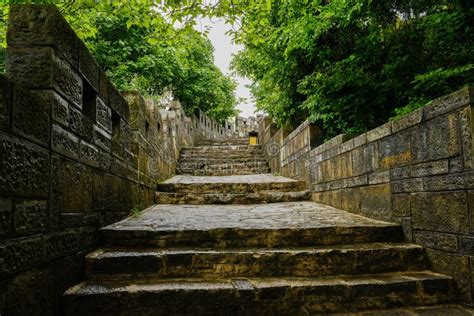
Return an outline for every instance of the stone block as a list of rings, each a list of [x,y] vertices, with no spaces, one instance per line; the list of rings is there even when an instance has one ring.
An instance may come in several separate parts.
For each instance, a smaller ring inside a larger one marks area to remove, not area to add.
[[[371,218],[386,220],[390,220],[391,216],[391,201],[390,186],[388,183],[386,184],[373,185],[360,188],[361,209],[361,213]]]
[[[474,168],[474,155],[473,151],[474,143],[473,133],[474,127],[474,115],[472,105],[470,105],[460,110],[459,117],[460,124],[461,138],[463,157],[465,167],[470,169]]]
[[[411,133],[406,131],[386,137],[378,142],[379,164],[380,168],[385,169],[409,164],[412,160],[412,152],[410,148],[410,143]]]
[[[408,242],[413,242],[413,233],[412,222],[410,217],[403,217],[399,219],[402,226],[403,234],[405,238]]]
[[[459,132],[459,121],[457,113],[451,113],[426,122],[420,125],[414,132],[411,140],[413,157],[413,161],[416,163],[436,160],[453,157],[461,154],[461,148]]]
[[[445,160],[432,161],[424,163],[417,164],[411,166],[411,175],[414,177],[418,177],[434,175],[448,173],[449,171],[449,162],[446,158]]]
[[[49,206],[47,200],[22,200],[20,201],[15,201],[14,206],[14,210],[13,227],[16,234],[23,235],[31,234],[35,233],[44,232],[49,228]]]
[[[352,171],[354,176],[360,175],[363,174],[367,172],[367,167],[366,162],[365,151],[363,147],[359,147],[351,151],[352,167]]]
[[[60,126],[56,124],[53,124],[52,131],[52,138],[51,142],[53,150],[57,152],[72,158],[77,159],[79,158],[79,139],[73,134],[64,129]]]
[[[452,276],[456,281],[459,291],[458,299],[461,301],[468,302],[471,300],[471,291],[469,267],[469,257],[450,253],[438,250],[430,249],[426,250],[431,267],[434,271]]]
[[[345,179],[345,187],[352,187],[368,185],[368,177],[367,175],[363,175],[361,176]]]
[[[470,225],[471,235],[474,235],[474,191],[468,191],[468,203],[470,218]]]
[[[7,315],[8,310],[7,309],[7,301],[8,285],[8,281],[6,280],[2,281],[0,281],[0,314],[3,315]]]
[[[461,234],[469,234],[469,228],[467,202],[467,197],[465,192],[454,191],[452,192],[418,193],[411,195],[411,212],[413,219],[413,225],[415,229]]]
[[[457,239],[457,235],[453,234],[449,234],[436,232],[415,230],[414,235],[414,242],[421,245],[425,247],[441,250],[453,252],[457,252],[458,248]]]
[[[392,132],[395,133],[418,124],[422,122],[423,116],[423,110],[424,109],[420,108],[392,122]]]
[[[100,155],[98,149],[94,146],[87,143],[81,140],[80,145],[79,155],[81,161],[86,164],[95,167],[99,167],[100,165]]]
[[[379,161],[379,157],[378,144],[375,142],[371,143],[370,142],[367,146],[363,147],[365,160],[366,160],[366,171],[369,172],[377,170],[380,168]]]
[[[448,167],[449,169],[449,173],[456,173],[464,171],[464,165],[463,158],[460,156],[457,157],[449,159]]]
[[[350,140],[345,142],[341,145],[340,146],[341,150],[340,148],[341,153],[344,153],[349,151],[353,149],[354,147],[354,140],[352,139]]]
[[[411,215],[410,202],[410,194],[392,194],[391,197],[392,208],[392,212],[393,216],[398,217],[406,217]]]
[[[460,236],[458,237],[459,243],[459,251],[462,253],[469,255],[474,255],[474,237],[472,236]]]
[[[52,156],[52,193],[51,198],[52,208],[57,212],[73,213],[78,212],[89,212],[94,209],[92,205],[93,197],[93,174],[91,169],[80,164],[58,156]]]
[[[470,258],[469,256],[470,262],[471,280],[471,304],[472,306],[472,301],[474,298],[474,258],[472,255]]]
[[[449,112],[453,111],[462,107],[470,104],[473,100],[473,89],[469,87],[457,91],[449,95],[441,97],[432,101],[431,103],[423,108],[424,112],[424,120],[428,120],[439,116]]]
[[[391,187],[392,193],[404,193],[419,192],[423,191],[423,182],[422,178],[411,178],[409,179],[405,179],[394,181],[391,182]]]
[[[50,234],[45,237],[45,256],[46,260],[52,260],[57,258],[66,256],[74,253],[78,251],[78,236],[77,231],[72,230],[62,232]]]
[[[108,105],[121,116],[121,118],[128,122],[129,121],[130,113],[129,107],[127,102],[126,101],[113,85],[109,82],[107,90],[108,98]]]
[[[23,136],[44,146],[49,146],[50,121],[49,114],[50,108],[50,104],[45,100],[39,96],[30,92],[28,90],[17,85],[13,85],[13,102],[12,106],[13,118],[13,131]]]
[[[79,70],[83,76],[87,81],[92,88],[94,89],[95,93],[99,93],[100,89],[100,75],[101,69],[100,67],[86,47],[81,41],[78,41],[79,68]]]
[[[390,174],[389,170],[384,170],[386,171],[383,171],[371,173],[368,176],[368,180],[370,185],[377,184],[386,183],[390,181]]]
[[[19,84],[27,88],[53,88],[53,77],[54,57],[54,50],[49,47],[7,47],[7,54],[5,62],[7,77],[11,78],[15,78],[15,83]]]
[[[57,8],[53,5],[30,5],[23,4],[19,5],[12,5],[10,9],[9,26],[8,28],[7,39],[9,46],[21,45],[22,46],[30,45],[47,46],[55,47],[62,56],[70,63],[74,66],[78,66],[78,53],[77,44],[79,40]]]
[[[110,133],[112,133],[112,110],[99,98],[97,98],[96,101],[97,102],[96,107],[96,119],[98,124],[105,130]]]
[[[0,198],[0,236],[3,235],[7,234],[11,232],[11,224],[12,218],[13,204],[11,199],[9,198]]]
[[[22,85],[27,88],[42,89],[54,89],[61,94],[67,99],[80,107],[82,106],[82,79],[72,70],[68,64],[55,56],[53,48],[47,47],[9,47],[7,50],[6,68],[8,77],[15,78],[15,82]]]
[[[367,142],[367,134],[365,133],[363,134],[362,134],[353,138],[354,146],[354,148],[357,148],[362,146],[366,144]]]
[[[10,89],[11,85],[5,77],[1,77],[0,80],[0,130],[8,131],[10,128],[11,106],[11,100]]]
[[[110,106],[109,101],[109,95],[108,93],[109,85],[111,85],[110,81],[107,76],[103,71],[100,71],[99,78],[99,96],[106,104],[106,105]]]
[[[49,155],[48,151],[32,143],[7,136],[0,133],[0,168],[2,175],[0,178],[0,194],[20,196],[23,195],[35,197],[48,196],[49,192]]]
[[[94,125],[90,118],[85,115],[80,111],[74,107],[70,107],[69,112],[68,123],[69,129],[78,135],[83,139],[90,142],[93,138]]]
[[[393,180],[397,180],[409,178],[411,177],[411,167],[409,166],[403,166],[405,167],[401,167],[390,169],[390,179]]]
[[[392,122],[387,123],[367,132],[366,134],[367,136],[367,142],[373,142],[389,135],[392,133]]]
[[[438,191],[457,190],[472,189],[474,186],[474,181],[472,172],[468,172],[466,173],[461,173],[441,175],[428,177],[423,178],[423,186],[425,191]]]
[[[360,212],[361,202],[360,189],[356,187],[355,188],[343,189],[340,194],[341,198],[341,207],[342,209],[350,212],[359,214]]]
[[[92,248],[98,244],[98,239],[99,241],[97,229],[93,228],[84,228],[79,231],[79,249],[83,250],[84,249],[88,249]]]
[[[111,152],[112,150],[112,136],[104,130],[97,126],[94,126],[93,132],[93,136],[94,144],[107,152]]]
[[[29,238],[22,238],[4,241],[0,244],[0,262],[0,277],[4,278],[7,275],[30,268],[39,264],[43,261],[43,238],[40,236],[34,236]]]
[[[54,271],[49,271],[46,269],[42,269],[36,268],[15,276],[11,281],[9,285],[9,290],[7,294],[9,310],[8,315],[18,316],[23,315],[46,315],[54,309],[52,301],[54,302],[52,290],[53,281],[55,277]]]
[[[106,211],[129,212],[132,207],[131,199],[130,195],[131,191],[130,186],[126,184],[128,181],[116,176],[106,175],[108,176],[100,175],[95,175],[94,180],[94,209],[97,211]]]
[[[97,212],[92,213],[60,213],[60,222],[61,228],[67,229],[68,228],[86,227],[87,226],[98,227],[99,221],[99,216]]]

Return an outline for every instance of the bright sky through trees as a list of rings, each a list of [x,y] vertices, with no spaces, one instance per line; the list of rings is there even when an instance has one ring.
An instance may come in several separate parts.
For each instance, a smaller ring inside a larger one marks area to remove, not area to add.
[[[196,30],[203,32],[206,28],[209,30],[208,37],[211,41],[215,49],[215,63],[221,70],[225,74],[231,75],[230,64],[232,59],[232,55],[243,49],[243,46],[234,44],[232,41],[230,36],[225,33],[232,28],[221,19],[215,19],[201,18],[197,20]],[[238,99],[244,99],[240,101],[237,107],[241,112],[239,115],[244,117],[255,116],[254,112],[255,110],[254,104],[252,100],[250,91],[246,86],[252,83],[247,79],[237,75],[233,75],[238,85],[235,92]]]

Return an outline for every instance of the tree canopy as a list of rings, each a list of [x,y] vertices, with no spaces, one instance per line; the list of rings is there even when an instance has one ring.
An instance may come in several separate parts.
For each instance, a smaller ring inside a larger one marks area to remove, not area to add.
[[[236,56],[233,63],[237,71],[253,80],[252,90],[258,108],[268,113],[280,124],[289,123],[295,125],[307,118],[322,125],[329,136],[342,132],[362,132],[385,122],[391,117],[402,114],[426,104],[430,100],[456,90],[474,82],[474,10],[471,1],[398,0],[394,1],[351,0],[315,0],[311,1],[291,0],[274,0],[267,2],[252,2],[240,15],[241,27],[235,32],[236,40],[244,45],[245,49]]]
[[[228,76],[224,75],[214,63],[214,49],[206,35],[196,31],[184,17],[179,21],[173,18],[173,8],[167,5],[159,6],[154,1],[104,1],[94,2],[81,1],[57,3],[58,7],[79,36],[85,43],[114,84],[121,90],[137,90],[146,96],[157,97],[165,91],[171,91],[176,99],[180,100],[186,112],[191,114],[197,107],[218,120],[222,120],[236,114],[235,82]],[[48,3],[53,1],[11,1],[9,2]],[[0,34],[4,37],[6,24],[4,22]],[[5,14],[8,8],[5,3],[2,8]]]
[[[184,0],[151,1],[136,0],[132,1],[92,2],[86,11],[87,2],[68,3],[62,8],[70,21],[120,88],[136,88],[147,94],[160,93],[165,87],[171,87],[176,96],[190,109],[199,107],[219,118],[233,114],[234,95],[230,93],[236,85],[229,78],[222,75],[212,63],[212,47],[207,39],[193,29],[196,17],[203,16],[223,18],[235,27],[231,34],[236,42],[244,47],[235,57],[232,64],[236,72],[252,80],[251,89],[257,108],[267,113],[279,124],[297,125],[307,118],[323,127],[328,137],[341,132],[358,133],[382,124],[392,117],[406,113],[423,105],[435,98],[474,83],[474,8],[471,0],[403,0],[385,1],[363,0]]]

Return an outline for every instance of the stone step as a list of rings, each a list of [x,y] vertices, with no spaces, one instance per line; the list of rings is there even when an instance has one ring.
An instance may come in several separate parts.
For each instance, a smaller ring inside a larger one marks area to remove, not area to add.
[[[244,139],[235,139],[215,140],[201,140],[196,142],[195,146],[199,147],[200,146],[223,146],[248,145],[250,141],[246,138],[242,138]]]
[[[260,167],[254,168],[251,167],[247,168],[239,168],[231,169],[233,168],[218,170],[220,169],[201,169],[197,170],[189,169],[185,170],[181,169],[175,171],[179,174],[183,174],[201,176],[217,176],[240,175],[247,175],[262,174],[267,173],[270,171],[269,167]]]
[[[266,161],[266,159],[263,154],[239,154],[235,155],[231,153],[218,153],[216,154],[208,154],[182,155],[180,156],[179,160],[199,160],[205,162],[209,160],[220,160],[224,158],[224,156],[227,161],[238,160],[250,161],[257,160],[262,160]]]
[[[216,164],[233,164],[238,163],[259,162],[266,163],[267,159],[262,157],[254,156],[250,158],[235,157],[233,158],[224,157],[203,159],[198,157],[188,158],[180,158],[178,165],[192,165],[200,169],[202,165],[211,164],[209,165]]]
[[[236,145],[234,146],[204,146],[194,147],[182,148],[180,152],[187,153],[197,152],[195,153],[215,152],[229,151],[238,152],[249,152],[262,151],[262,146],[258,145]]]
[[[450,277],[426,271],[412,272],[393,273],[349,276],[336,276],[312,278],[249,278],[227,279],[163,279],[159,280],[139,279],[105,282],[85,282],[69,289],[64,295],[64,315],[237,315],[294,315],[324,313],[347,312],[377,308],[441,304],[451,301],[453,296],[453,283]]]
[[[235,194],[244,193],[257,193],[261,191],[278,191],[282,192],[301,191],[305,190],[306,186],[305,182],[278,176],[274,176],[270,174],[260,174],[262,175],[240,176],[176,176],[157,185],[157,191],[164,192],[189,193],[231,193]]]
[[[311,196],[309,191],[282,192],[276,191],[261,191],[253,193],[204,193],[206,194],[198,193],[178,193],[156,192],[155,201],[158,204],[239,204],[247,204],[270,203],[288,202],[305,201],[309,200]]]
[[[136,277],[158,278],[213,277],[229,278],[234,277],[274,277],[281,276],[312,277],[345,274],[361,274],[416,270],[426,269],[423,250],[420,246],[408,244],[373,243],[367,244],[338,245],[327,247],[321,247],[282,249],[235,249],[219,250],[195,248],[191,249],[106,249],[100,249],[86,256],[86,279],[91,280],[99,280],[116,279],[118,275],[132,275]]]
[[[242,169],[249,169],[253,168],[257,169],[262,168],[268,168],[267,162],[263,162],[247,161],[248,162],[234,163],[219,163],[213,164],[207,163],[207,164],[203,162],[201,165],[193,164],[189,164],[179,163],[179,168],[181,171],[186,170],[192,171],[195,170],[226,170],[233,169],[237,170]]]
[[[368,219],[313,202],[287,202],[285,203],[238,205],[180,205],[158,204],[144,211],[138,216],[129,218],[101,229],[102,238],[105,247],[114,246],[159,247],[203,247],[220,249],[246,247],[264,248],[295,247],[357,243],[388,242],[397,242],[403,240],[403,233],[400,225]]]

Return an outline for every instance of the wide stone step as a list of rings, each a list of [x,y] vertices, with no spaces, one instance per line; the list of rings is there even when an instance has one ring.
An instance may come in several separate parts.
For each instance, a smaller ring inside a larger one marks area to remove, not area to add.
[[[204,146],[226,146],[245,145],[249,145],[249,140],[246,138],[242,139],[235,139],[215,140],[197,141],[195,145],[197,146],[195,147]]]
[[[451,301],[453,294],[453,283],[450,277],[426,271],[416,272],[390,273],[352,276],[338,276],[311,278],[249,278],[227,279],[179,279],[143,280],[104,282],[86,282],[69,289],[64,296],[64,315],[230,315],[302,315],[321,313],[347,312],[378,308],[440,304]]]
[[[245,158],[265,158],[263,151],[237,151],[224,150],[220,151],[200,152],[180,152],[180,159],[187,158],[199,158],[206,159],[204,158],[212,159]]]
[[[177,172],[181,174],[194,174],[209,173],[215,171],[226,171],[228,175],[237,174],[242,171],[248,171],[254,173],[269,173],[269,168],[267,162],[258,162],[248,161],[250,162],[232,164],[228,163],[224,164],[206,164],[204,163],[200,165],[194,164],[179,164],[177,168]]]
[[[251,175],[264,173],[269,172],[269,168],[261,169],[257,169],[253,168],[253,169],[228,170],[198,170],[191,173],[181,172],[180,174],[194,175],[199,176],[217,176],[238,175]]]
[[[105,246],[182,247],[204,247],[222,249],[244,247],[263,247],[268,248],[347,244],[352,243],[391,242],[401,241],[403,237],[401,225],[372,220],[312,202],[288,202],[284,203],[239,205],[156,205],[144,211],[138,217],[130,217],[122,221],[102,228],[101,232]]]
[[[306,186],[303,181],[298,181],[283,177],[278,176],[274,176],[270,174],[260,174],[262,175],[222,176],[176,176],[164,182],[157,185],[157,191],[164,192],[189,193],[231,193],[235,194],[248,193],[257,193],[263,191],[278,191],[282,192],[297,191],[304,191]]]
[[[188,158],[180,159],[178,164],[186,166],[188,165],[192,165],[198,168],[202,167],[203,165],[224,164],[246,163],[251,162],[259,162],[266,163],[267,159],[262,157],[258,157],[244,158],[240,157],[230,158],[220,156],[222,157],[214,158],[203,159],[199,157],[192,158]]]
[[[140,250],[130,249],[100,249],[86,256],[86,271],[87,279],[102,280],[117,278],[120,274],[155,278],[170,277],[178,278],[183,277],[267,277],[286,276],[311,277],[344,274],[358,274],[377,273],[408,270],[421,270],[425,268],[424,256],[422,247],[408,244],[376,243],[372,244],[356,244],[321,247],[285,249],[237,249],[219,250],[195,248],[191,249],[144,249]]]
[[[257,168],[252,168],[230,169],[226,169],[220,170],[216,169],[212,170],[205,169],[195,170],[177,170],[177,173],[182,174],[192,175],[199,176],[218,176],[241,175],[254,175],[267,173],[271,170],[267,167],[261,167]]]
[[[201,161],[205,163],[212,160],[221,161],[224,159],[229,162],[234,160],[249,161],[267,161],[263,154],[240,154],[236,155],[227,153],[218,153],[220,154],[204,155],[199,154],[193,155],[181,155],[179,160],[181,161],[192,160],[197,161]]]
[[[197,204],[195,205],[204,204],[247,204],[270,203],[306,201],[310,199],[310,192],[308,191],[285,192],[271,191],[261,191],[253,193],[178,193],[156,192],[155,201],[158,204]]]
[[[262,146],[258,145],[235,145],[233,146],[203,146],[195,147],[183,148],[182,147],[181,152],[185,153],[194,152],[217,152],[226,151],[245,152],[262,151]]]

